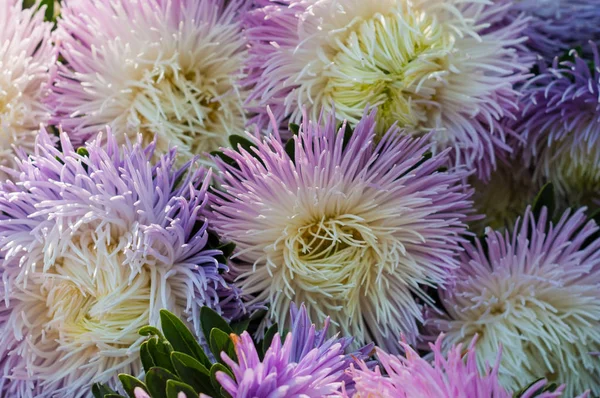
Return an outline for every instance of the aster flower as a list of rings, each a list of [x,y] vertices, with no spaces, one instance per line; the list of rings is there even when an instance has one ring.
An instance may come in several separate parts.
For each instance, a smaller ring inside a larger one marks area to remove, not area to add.
[[[164,154],[170,146],[177,146],[182,159],[187,160],[192,155],[215,149],[226,144],[228,134],[242,129],[245,123],[242,105],[245,95],[238,85],[246,50],[237,13],[245,7],[243,0],[151,0],[147,1],[129,0],[106,1],[102,0],[64,0],[62,6],[62,15],[57,32],[60,53],[66,61],[59,68],[53,87],[53,95],[50,102],[54,112],[54,122],[62,125],[76,143],[83,143],[108,124],[119,134],[118,139],[121,144],[141,131],[145,143],[157,139],[157,151]]]
[[[574,51],[570,53],[571,58],[561,62],[557,57],[549,68],[542,65],[540,74],[529,81],[524,88],[523,111],[523,118],[520,124],[519,131],[527,141],[526,160],[537,167],[536,177],[553,182],[559,193],[575,203],[586,202],[586,196],[595,195],[600,191],[600,63],[597,46],[591,42],[593,60],[587,61]]]
[[[39,135],[34,155],[19,162],[20,174],[15,172],[15,181],[6,183],[0,191],[0,294],[3,298],[0,310],[0,395],[21,397],[54,396],[82,397],[88,395],[89,387],[94,382],[114,382],[117,373],[140,374],[139,346],[145,338],[137,334],[141,326],[159,324],[159,309],[164,308],[194,320],[193,326],[197,334],[201,325],[197,323],[199,307],[207,305],[233,319],[242,310],[234,289],[225,282],[222,273],[227,267],[218,261],[221,251],[210,249],[204,212],[210,175],[190,162],[181,169],[174,168],[176,154],[174,150],[161,157],[155,165],[149,163],[155,148],[129,144],[120,149],[113,134],[90,143],[82,150],[76,151],[65,134],[60,135],[62,151],[55,149],[49,135],[43,130]]]
[[[546,59],[551,59],[559,53],[583,44],[590,40],[596,41],[600,39],[600,9],[597,2],[586,0],[517,0],[511,3],[512,13],[510,19],[523,14],[527,16],[529,21],[524,32],[528,39],[525,44],[529,50],[540,55]]]
[[[482,371],[485,361],[492,361],[500,344],[504,351],[499,370],[500,381],[505,388],[513,391],[523,387],[524,381],[543,377],[552,382],[567,383],[565,394],[570,397],[589,388],[595,396],[600,393],[600,361],[589,353],[600,350],[600,295],[598,288],[600,277],[600,240],[596,238],[599,229],[594,221],[587,221],[583,208],[573,213],[566,211],[555,225],[549,222],[547,212],[543,207],[537,220],[528,208],[521,224],[518,220],[511,234],[488,230],[485,240],[466,245],[461,258],[461,266],[455,272],[455,283],[446,290],[439,293],[447,315],[433,314],[428,322],[448,334],[444,343],[451,345],[469,341],[475,334],[480,336],[476,344],[479,366]]]
[[[352,124],[358,123],[366,106],[379,107],[378,120],[380,134],[396,122],[410,134],[420,134],[436,129],[432,137],[436,151],[452,146],[454,160],[458,165],[477,166],[480,176],[487,176],[495,166],[495,150],[511,151],[505,142],[507,133],[499,122],[503,117],[512,117],[516,110],[517,94],[512,85],[523,80],[528,65],[520,61],[516,48],[525,38],[522,34],[526,21],[521,17],[501,26],[495,23],[503,19],[509,11],[510,2],[504,1],[490,2],[478,0],[420,0],[416,1],[390,0],[363,1],[351,0],[285,0],[279,1],[257,0],[258,9],[248,12],[247,22],[250,47],[247,83],[253,88],[248,100],[249,106],[260,115],[252,120],[262,127],[269,123],[263,107],[270,106],[278,121],[288,119],[297,124],[302,116],[299,105],[308,105],[311,118],[316,119],[321,109],[335,107],[339,120],[347,120]]]
[[[293,303],[290,308],[291,325],[282,347],[282,339],[276,334],[265,354],[264,359],[260,361],[255,347],[246,331],[240,337],[232,335],[238,360],[232,360],[223,352],[222,357],[232,370],[234,378],[223,372],[217,374],[217,379],[233,398],[267,397],[271,393],[276,393],[283,397],[324,397],[340,391],[342,385],[353,386],[352,381],[345,372],[354,360],[366,360],[372,351],[372,344],[350,354],[345,353],[351,342],[353,337],[336,338],[337,336],[326,338],[330,318],[326,318],[322,329],[317,331],[303,304],[299,309]],[[372,364],[365,362],[367,368]]]
[[[449,271],[457,265],[456,256],[470,211],[470,189],[460,184],[465,173],[437,171],[447,162],[446,153],[429,157],[425,155],[429,148],[426,140],[401,136],[394,127],[376,143],[376,112],[364,115],[351,135],[344,125],[338,130],[334,113],[313,123],[306,114],[297,136],[284,147],[279,132],[263,139],[253,138],[247,149],[226,149],[224,153],[231,161],[216,161],[222,173],[223,193],[214,200],[214,226],[225,238],[237,243],[237,252],[232,256],[240,262],[235,268],[241,288],[258,302],[268,300],[270,318],[285,326],[289,302],[304,303],[312,319],[321,321],[330,315],[336,330],[355,337],[358,344],[376,339],[380,344],[390,343],[389,336],[404,333],[412,339],[417,333],[417,323],[421,318],[421,308],[415,296],[430,302],[423,286],[444,284]],[[392,341],[390,349],[398,348]]]
[[[443,336],[439,336],[435,344],[429,344],[433,354],[433,364],[422,358],[406,343],[401,343],[405,351],[405,356],[393,356],[378,348],[377,354],[381,367],[377,367],[372,371],[364,361],[358,361],[358,368],[352,366],[349,372],[355,381],[356,392],[352,394],[344,393],[343,398],[391,397],[404,398],[420,397],[425,398],[456,398],[460,397],[469,398],[473,397],[486,398],[511,398],[513,394],[504,389],[500,384],[498,378],[498,367],[501,356],[499,351],[494,367],[490,369],[488,365],[480,375],[477,365],[475,345],[477,338],[474,337],[465,352],[462,348],[462,344],[451,347],[446,356],[442,353],[442,342]],[[559,387],[555,392],[540,391],[546,382],[542,379],[526,390],[519,398],[552,398],[560,396],[564,386]],[[382,375],[382,368],[387,375]]]
[[[0,166],[13,167],[15,154],[11,146],[16,145],[27,151],[32,151],[40,123],[47,122],[50,113],[42,103],[47,91],[50,69],[55,59],[50,39],[52,24],[44,22],[44,9],[36,12],[39,2],[31,8],[23,9],[21,0],[3,0],[0,5]],[[4,179],[8,176],[0,169],[0,179]]]
[[[223,352],[222,357],[232,370],[233,378],[224,372],[218,372],[216,377],[222,387],[234,398],[266,397],[275,394],[274,396],[317,398],[331,396],[340,390],[343,384],[341,380],[344,373],[345,357],[339,341],[322,350],[314,348],[301,358],[299,362],[294,362],[292,349],[294,330],[287,334],[283,345],[279,334],[276,334],[262,362],[259,357],[254,344],[249,334],[245,331],[241,336],[231,335],[234,342],[235,350],[239,363],[231,359]]]

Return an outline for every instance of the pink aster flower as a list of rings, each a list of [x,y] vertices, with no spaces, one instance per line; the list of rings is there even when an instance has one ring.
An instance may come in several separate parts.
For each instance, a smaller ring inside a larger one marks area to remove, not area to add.
[[[13,145],[23,148],[27,152],[32,151],[40,124],[49,120],[49,110],[42,104],[48,90],[49,73],[55,59],[50,39],[52,24],[44,21],[44,8],[36,12],[40,2],[28,9],[23,9],[21,0],[3,0],[0,4],[0,166],[13,167],[15,155]],[[8,176],[0,169],[0,179],[4,179]]]
[[[480,336],[475,345],[480,371],[484,370],[484,365],[495,358],[498,347],[502,346],[504,351],[498,372],[501,384],[511,392],[522,388],[527,381],[543,377],[554,383],[566,383],[565,393],[569,397],[589,389],[595,395],[600,394],[600,360],[591,354],[600,350],[600,241],[597,237],[600,230],[597,224],[586,217],[583,208],[575,212],[566,211],[555,224],[550,221],[545,208],[537,219],[528,208],[522,222],[517,221],[511,232],[501,233],[489,229],[485,239],[466,245],[461,257],[461,265],[454,273],[456,281],[440,294],[446,314],[432,313],[428,323],[447,334],[444,343],[448,346],[469,341],[476,335]]]
[[[0,188],[0,295],[3,299],[0,305],[0,395],[8,397],[88,397],[91,383],[114,382],[118,373],[140,374],[139,346],[144,339],[137,331],[145,325],[159,325],[159,309],[166,308],[178,315],[187,317],[196,332],[200,334],[199,309],[206,304],[232,319],[244,310],[237,297],[237,291],[224,280],[225,265],[219,262],[220,252],[209,245],[208,223],[204,215],[210,174],[190,162],[180,169],[175,167],[175,150],[171,151],[152,164],[154,146],[144,147],[139,143],[120,147],[112,134],[87,144],[84,150],[76,151],[65,134],[61,135],[61,151],[56,149],[49,135],[42,129],[33,155],[21,159],[11,181]]]
[[[259,115],[252,120],[264,128],[268,123],[268,116],[264,110],[268,104],[277,120],[298,123],[302,117],[301,106],[307,106],[312,119],[316,119],[323,108],[328,109],[335,107],[338,118],[354,125],[359,121],[366,106],[378,109],[378,129],[381,134],[395,123],[406,129],[405,133],[420,135],[435,129],[431,137],[436,152],[450,147],[456,164],[478,169],[478,174],[484,178],[496,167],[495,151],[511,152],[505,140],[511,132],[504,129],[501,120],[516,113],[518,95],[512,85],[523,81],[531,59],[522,59],[517,49],[526,38],[522,33],[527,21],[519,17],[506,24],[496,24],[510,12],[510,2],[504,0],[492,2],[477,0],[378,0],[370,1],[348,0],[257,0],[258,9],[248,12],[247,20],[250,51],[247,82],[251,89],[247,104]]]
[[[246,96],[238,83],[246,53],[246,48],[237,14],[244,9],[246,2],[242,0],[63,0],[62,14],[56,34],[60,53],[66,61],[59,66],[50,103],[54,113],[54,122],[62,125],[78,145],[94,136],[107,125],[112,127],[120,143],[142,132],[145,144],[156,138],[157,151],[164,154],[170,146],[176,146],[184,161],[193,155],[213,150],[227,143],[230,132],[242,130],[245,122],[242,104]]]
[[[514,395],[500,385],[498,377],[498,368],[501,355],[499,350],[494,367],[486,366],[482,375],[478,370],[475,345],[477,339],[473,338],[465,353],[461,344],[451,347],[446,356],[442,352],[442,335],[430,346],[433,354],[433,363],[422,358],[407,343],[401,343],[405,351],[405,356],[393,356],[377,348],[377,356],[381,365],[372,370],[362,361],[358,361],[358,368],[352,367],[349,372],[355,381],[356,392],[352,395],[345,393],[343,398],[370,398],[381,397],[410,398],[510,398]],[[519,398],[552,398],[561,396],[564,386],[559,387],[555,392],[541,392],[541,388],[546,384],[546,380],[540,380],[525,391]],[[385,376],[381,373],[385,369]]]
[[[376,134],[376,112],[365,114],[350,136],[343,126],[338,129],[335,114],[330,114],[317,122],[310,121],[307,115],[292,142],[284,146],[277,133],[263,139],[251,137],[253,149],[227,149],[223,152],[234,162],[216,161],[222,173],[222,191],[214,200],[214,226],[224,237],[237,243],[235,274],[239,274],[239,286],[259,302],[270,302],[269,316],[281,325],[287,325],[287,309],[291,302],[304,303],[312,320],[321,321],[330,315],[334,330],[356,338],[357,343],[376,341],[394,350],[398,348],[392,337],[405,333],[411,340],[416,336],[423,302],[430,303],[425,286],[445,284],[450,271],[457,266],[457,257],[471,210],[470,189],[462,183],[465,173],[439,171],[447,162],[447,151],[429,158],[427,139],[416,139],[402,135],[394,128],[377,140]]]

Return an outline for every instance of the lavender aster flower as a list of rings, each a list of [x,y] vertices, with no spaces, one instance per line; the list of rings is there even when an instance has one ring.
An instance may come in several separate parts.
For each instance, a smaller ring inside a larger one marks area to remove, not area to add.
[[[595,238],[599,229],[594,221],[588,221],[582,209],[572,214],[566,211],[556,224],[549,223],[546,209],[542,210],[537,221],[529,209],[525,213],[522,224],[517,221],[513,232],[503,234],[488,229],[486,240],[467,245],[461,259],[461,266],[455,272],[455,284],[440,293],[447,315],[433,315],[430,322],[447,334],[445,342],[450,345],[469,341],[475,334],[480,336],[476,345],[480,371],[486,362],[493,360],[500,344],[504,351],[498,374],[502,385],[509,390],[519,390],[525,381],[544,377],[552,382],[565,383],[567,397],[590,389],[594,395],[600,394],[600,361],[589,353],[600,349],[600,293],[597,286],[600,281],[600,240]]]
[[[593,55],[590,65],[575,52],[570,53],[574,59],[561,62],[556,58],[550,67],[541,66],[541,73],[530,81],[524,88],[524,107],[520,130],[527,142],[526,159],[537,167],[536,173],[537,177],[552,181],[559,193],[576,203],[583,201],[588,194],[596,195],[600,190],[600,62],[597,46],[591,43]]]
[[[166,308],[178,315],[188,314],[199,334],[198,315],[201,306],[207,305],[232,318],[242,310],[232,287],[227,285],[221,274],[226,267],[215,259],[221,252],[207,249],[207,222],[203,214],[210,175],[190,162],[181,169],[174,168],[175,151],[171,151],[153,165],[149,162],[155,147],[143,148],[140,143],[119,148],[116,137],[108,133],[106,146],[100,146],[101,137],[87,145],[85,151],[76,152],[65,134],[61,135],[62,152],[54,148],[50,135],[43,131],[39,135],[34,155],[19,162],[20,174],[15,173],[15,181],[5,184],[0,191],[0,294],[4,299],[0,305],[0,392],[3,396],[34,397],[81,397],[89,395],[89,386],[95,382],[112,382],[119,372],[140,374],[139,346],[144,338],[137,334],[141,326],[159,324],[159,309]]]
[[[451,347],[446,357],[442,352],[442,335],[436,341],[435,345],[430,343],[430,347],[433,353],[433,364],[422,358],[407,343],[401,343],[405,351],[405,356],[393,356],[377,348],[377,355],[381,366],[371,370],[364,361],[358,361],[358,368],[351,367],[350,372],[355,382],[356,392],[352,394],[344,393],[343,398],[393,397],[402,398],[420,397],[425,398],[455,398],[460,397],[471,398],[511,398],[513,395],[501,386],[498,379],[498,369],[500,358],[500,351],[493,368],[485,367],[483,374],[480,374],[477,365],[475,345],[477,338],[473,338],[465,353],[461,344]],[[559,387],[555,392],[540,392],[546,381],[542,380],[532,385],[520,398],[552,398],[560,396],[564,386]],[[385,370],[386,376],[382,375],[381,368]]]
[[[278,121],[287,119],[297,124],[303,116],[299,105],[308,105],[311,118],[316,119],[323,108],[328,109],[334,105],[340,120],[347,120],[352,124],[358,123],[366,106],[379,107],[378,120],[380,134],[396,122],[410,134],[421,134],[436,129],[431,137],[437,150],[452,147],[456,164],[477,167],[480,176],[487,176],[495,166],[495,150],[511,151],[505,142],[507,134],[499,120],[516,112],[517,93],[512,86],[523,79],[528,66],[520,61],[516,48],[525,38],[522,34],[526,21],[520,18],[502,26],[495,24],[506,16],[510,9],[508,1],[491,2],[478,0],[420,0],[416,1],[388,0],[363,1],[351,0],[257,0],[259,9],[249,12],[247,19],[250,48],[248,83],[252,88],[248,103],[259,115],[254,119],[261,127],[269,123],[264,107],[270,106]]]
[[[238,359],[237,363],[222,353],[223,358],[233,370],[234,379],[224,373],[218,373],[217,378],[227,392],[235,398],[278,396],[276,397],[324,397],[340,391],[342,385],[353,385],[352,379],[344,372],[354,360],[366,360],[373,349],[372,344],[350,354],[345,353],[351,342],[353,337],[336,338],[337,336],[326,338],[330,318],[326,318],[322,329],[317,332],[303,304],[299,309],[293,303],[290,308],[291,326],[282,347],[281,338],[276,334],[264,358],[260,363],[255,347],[246,332],[240,337],[232,334]],[[365,362],[366,367],[371,365]]]
[[[344,374],[345,356],[339,342],[330,345],[325,349],[314,348],[301,358],[299,362],[294,362],[292,356],[293,336],[294,330],[286,336],[285,341],[282,346],[281,338],[276,334],[262,362],[259,358],[254,344],[249,334],[245,332],[240,336],[232,334],[236,353],[239,363],[231,359],[223,352],[222,359],[231,367],[234,378],[223,372],[217,372],[217,379],[224,389],[234,398],[272,397],[307,398],[318,398],[330,396],[341,390],[343,384],[341,380]]]
[[[35,12],[39,5],[39,1],[31,9],[22,9],[22,0],[3,0],[0,5],[0,166],[13,167],[15,154],[11,146],[16,145],[28,151],[32,150],[40,123],[47,122],[50,113],[42,103],[47,91],[50,69],[55,59],[50,41],[51,23],[44,22],[44,9]],[[8,175],[0,170],[0,179],[5,179]]]
[[[424,156],[429,148],[425,140],[399,136],[395,127],[376,142],[376,113],[365,114],[351,135],[336,127],[336,116],[332,114],[316,123],[306,117],[292,144],[294,155],[290,157],[277,133],[264,139],[252,138],[253,150],[237,152],[229,148],[224,152],[234,163],[216,162],[223,175],[223,194],[215,200],[214,226],[224,237],[237,243],[237,251],[233,256],[242,263],[235,267],[242,289],[259,301],[269,300],[269,317],[286,326],[286,312],[291,302],[304,302],[312,319],[323,320],[329,315],[337,330],[356,337],[358,343],[376,340],[381,344],[393,343],[389,337],[403,333],[413,338],[417,333],[417,321],[421,320],[421,310],[415,296],[429,302],[423,286],[446,283],[448,272],[457,265],[456,255],[470,210],[470,189],[460,184],[465,174],[437,171],[447,160],[447,152],[428,158]]]
[[[185,161],[192,155],[215,149],[225,144],[229,133],[242,129],[245,122],[242,106],[245,96],[238,83],[246,53],[246,48],[237,14],[247,4],[242,0],[119,0],[115,1],[93,0],[64,0],[57,36],[60,52],[66,62],[60,66],[54,85],[51,102],[55,115],[54,121],[61,124],[76,143],[83,143],[108,124],[116,132],[120,143],[125,142],[125,136],[134,137],[140,131],[146,143],[157,137],[157,150],[161,153],[168,151],[169,145],[176,146]]]
[[[600,40],[600,8],[598,2],[587,0],[515,0],[512,4],[512,16],[516,17],[522,14],[526,15],[530,18],[524,33],[528,38],[525,46],[546,59],[552,59],[556,54],[592,40]]]

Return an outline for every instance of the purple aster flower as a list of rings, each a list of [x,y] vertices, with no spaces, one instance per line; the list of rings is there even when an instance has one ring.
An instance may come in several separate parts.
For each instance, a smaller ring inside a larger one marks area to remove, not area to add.
[[[485,177],[496,167],[495,151],[511,152],[505,138],[513,132],[504,130],[501,120],[516,113],[518,95],[512,86],[524,80],[530,61],[521,60],[517,48],[526,38],[522,33],[527,23],[522,17],[502,25],[496,23],[507,15],[511,4],[507,1],[487,2],[476,0],[419,0],[415,1],[389,0],[360,1],[354,0],[257,0],[258,9],[249,12],[247,18],[247,33],[250,46],[247,83],[252,89],[247,102],[249,107],[259,115],[251,120],[264,128],[270,121],[264,109],[268,104],[278,121],[288,120],[297,124],[303,116],[300,106],[306,105],[312,118],[316,120],[321,110],[335,107],[339,120],[348,120],[351,125],[359,122],[365,107],[378,108],[378,133],[383,133],[395,123],[406,129],[405,133],[420,135],[435,129],[430,137],[436,151],[451,147],[455,164],[477,169],[480,176]]]
[[[284,147],[278,132],[263,139],[251,137],[253,149],[225,149],[224,154],[233,160],[232,165],[218,159],[224,192],[214,200],[214,226],[225,238],[237,243],[237,250],[234,256],[240,263],[234,267],[243,291],[254,296],[257,302],[268,300],[270,318],[287,326],[287,309],[291,302],[304,303],[312,319],[322,321],[329,315],[336,331],[355,337],[360,344],[374,340],[393,349],[399,348],[390,337],[405,333],[412,340],[417,333],[417,322],[421,320],[421,301],[430,302],[424,286],[445,284],[449,272],[458,265],[456,257],[471,209],[470,189],[461,183],[465,173],[438,171],[447,161],[447,152],[428,158],[427,138],[415,139],[398,134],[398,128],[392,128],[378,140],[376,136],[376,112],[365,114],[350,136],[344,126],[338,129],[335,114],[330,114],[317,122],[305,118],[294,141]]]
[[[299,309],[293,303],[290,308],[291,325],[282,348],[280,335],[275,336],[261,363],[258,358],[255,347],[247,333],[239,337],[232,334],[239,363],[232,360],[223,352],[222,357],[233,369],[234,379],[224,373],[217,374],[217,378],[227,392],[235,398],[268,397],[326,397],[340,391],[343,384],[352,388],[354,383],[345,371],[354,360],[367,360],[373,349],[372,343],[350,354],[346,353],[353,337],[336,338],[337,336],[326,339],[330,318],[326,318],[322,329],[317,332],[303,304]],[[371,366],[370,362],[365,362],[365,366]]]
[[[552,382],[567,384],[565,392],[570,397],[589,388],[595,396],[600,393],[600,360],[589,353],[600,349],[600,240],[596,238],[600,229],[594,221],[588,220],[582,208],[574,213],[565,212],[556,224],[549,221],[546,209],[542,210],[537,220],[528,208],[521,224],[518,220],[512,233],[503,234],[488,229],[486,239],[465,245],[465,251],[461,256],[461,266],[455,272],[455,283],[439,294],[447,314],[432,314],[428,323],[447,334],[444,344],[451,345],[468,342],[476,335],[480,336],[476,344],[478,361],[481,372],[486,361],[493,361],[500,345],[504,351],[498,372],[502,385],[512,392],[521,388],[526,381],[543,377]]]
[[[524,44],[527,48],[549,60],[553,58],[559,53],[584,44],[591,40],[595,41],[600,40],[600,5],[596,0],[516,0],[511,4],[512,9],[511,18],[524,14],[530,19],[524,32],[528,39]]]
[[[29,152],[33,149],[40,123],[46,122],[50,115],[43,102],[48,90],[49,73],[55,59],[50,39],[52,24],[44,21],[44,8],[36,12],[40,2],[28,9],[23,9],[21,0],[3,0],[0,4],[0,166],[13,167],[15,154],[12,145],[18,146]],[[0,179],[5,179],[8,175],[0,170]]]
[[[210,174],[190,162],[180,169],[174,167],[176,154],[173,149],[152,165],[154,146],[144,148],[139,142],[119,148],[116,137],[110,134],[86,145],[85,150],[76,151],[65,134],[61,134],[62,151],[56,150],[50,137],[43,129],[39,135],[34,154],[19,161],[20,173],[14,172],[14,181],[5,183],[0,190],[0,294],[4,299],[0,305],[0,395],[27,397],[55,396],[82,397],[88,395],[90,385],[95,382],[114,382],[117,373],[140,374],[139,347],[144,338],[137,332],[144,325],[159,325],[159,309],[166,308],[180,316],[186,314],[199,334],[199,309],[206,304],[232,319],[243,311],[234,288],[228,285],[221,274],[227,268],[216,259],[222,252],[207,248],[208,225],[204,215]]]
[[[550,67],[542,65],[540,74],[529,81],[524,88],[523,109],[523,118],[520,124],[519,131],[527,141],[526,160],[536,167],[536,178],[552,181],[559,193],[573,203],[586,202],[586,196],[597,196],[600,189],[600,63],[597,46],[591,42],[593,59],[589,61],[582,58],[575,51],[571,52],[572,60],[560,61],[556,58]]]
[[[405,356],[393,356],[377,348],[377,355],[381,366],[371,370],[364,361],[358,361],[358,368],[352,366],[349,372],[355,381],[356,392],[352,394],[344,393],[343,398],[391,397],[400,398],[420,397],[425,398],[510,398],[514,395],[501,387],[498,378],[498,368],[501,355],[499,351],[493,369],[486,365],[482,374],[478,370],[475,345],[477,338],[473,338],[466,351],[461,344],[451,347],[446,356],[442,353],[442,335],[436,341],[435,345],[430,343],[430,348],[433,354],[433,364],[422,358],[407,343],[401,343],[405,351]],[[529,388],[520,398],[552,398],[561,396],[564,386],[559,387],[555,392],[541,392],[540,389],[546,384],[546,380],[541,380]],[[385,376],[381,373],[385,369]]]
[[[247,52],[238,13],[243,11],[248,2],[241,0],[63,0],[57,36],[60,53],[65,61],[59,68],[54,84],[50,103],[54,112],[54,122],[62,125],[76,143],[84,143],[107,125],[112,127],[120,143],[125,142],[125,136],[134,137],[141,131],[145,143],[156,139],[157,152],[166,153],[170,146],[176,146],[185,161],[195,154],[213,150],[226,144],[229,133],[243,129],[245,118],[242,105],[246,96],[238,83]]]
[[[231,335],[234,342],[235,350],[239,363],[232,360],[224,352],[221,357],[231,367],[234,378],[223,372],[217,372],[217,379],[223,388],[234,398],[272,397],[301,398],[318,398],[331,396],[340,391],[343,384],[342,380],[347,362],[341,344],[337,342],[322,349],[314,348],[301,358],[298,362],[294,362],[292,349],[295,330],[287,334],[283,345],[279,334],[275,335],[262,361],[260,360],[253,341],[248,333],[244,332],[241,336]]]

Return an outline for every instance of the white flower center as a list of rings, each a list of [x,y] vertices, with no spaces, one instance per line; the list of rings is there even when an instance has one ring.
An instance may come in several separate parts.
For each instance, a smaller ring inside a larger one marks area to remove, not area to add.
[[[325,91],[326,102],[334,102],[342,117],[358,122],[366,105],[378,106],[379,110],[378,116],[381,129],[388,129],[396,120],[400,125],[415,131],[432,126],[432,122],[438,118],[440,110],[436,98],[447,83],[447,78],[451,71],[449,56],[453,48],[453,36],[446,33],[441,24],[423,12],[398,9],[394,14],[384,15],[378,14],[356,26],[351,34],[343,42],[338,42],[339,49],[326,73],[328,80]]]

